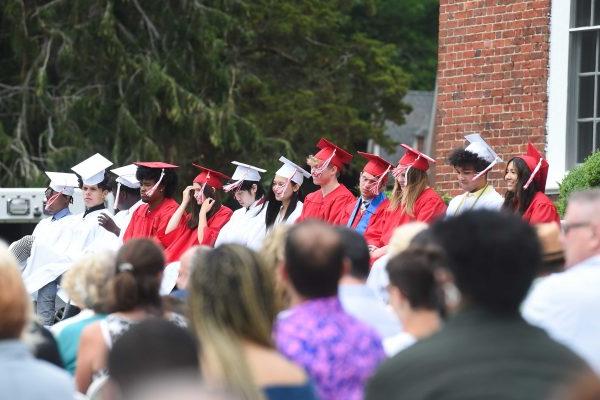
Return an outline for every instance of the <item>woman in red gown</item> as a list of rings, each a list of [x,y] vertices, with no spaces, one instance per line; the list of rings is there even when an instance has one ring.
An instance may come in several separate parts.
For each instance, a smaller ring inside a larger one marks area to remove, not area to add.
[[[184,189],[182,202],[169,221],[165,231],[169,243],[165,250],[165,255],[167,263],[178,261],[183,253],[190,247],[200,245],[213,247],[221,228],[230,220],[233,210],[221,204],[220,197],[218,191],[222,189],[224,182],[230,178],[219,172],[194,164],[197,168],[201,168],[201,173],[193,180],[193,184]]]
[[[505,180],[508,186],[503,207],[504,210],[521,215],[524,220],[531,224],[554,222],[560,223],[560,217],[555,206],[551,200],[544,194],[549,166],[548,162],[542,158],[542,156],[533,145],[529,143],[526,155],[518,156],[511,159],[507,165],[505,173]]]
[[[445,214],[446,206],[442,199],[428,184],[427,171],[431,162],[436,162],[432,158],[406,145],[402,144],[406,151],[404,155],[400,160],[398,165],[392,172],[395,179],[394,188],[386,207],[379,207],[375,216],[375,223],[369,226],[365,233],[365,238],[369,244],[372,259],[376,259],[387,253],[387,246],[394,230],[399,226],[409,222],[419,221],[428,223]]]

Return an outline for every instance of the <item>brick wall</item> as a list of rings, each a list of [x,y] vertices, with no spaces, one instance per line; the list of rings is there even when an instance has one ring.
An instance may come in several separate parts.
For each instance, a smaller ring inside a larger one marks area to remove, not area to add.
[[[465,145],[463,136],[468,133],[479,132],[505,161],[515,155],[524,153],[529,140],[540,149],[544,149],[547,106],[547,94],[550,0],[440,0],[439,54],[438,59],[438,93],[435,137],[433,153],[438,161],[433,174],[433,180],[438,190],[454,195],[459,192],[454,171],[446,162],[451,149]],[[506,164],[502,163],[494,168],[490,175],[500,192],[504,193],[503,172]]]

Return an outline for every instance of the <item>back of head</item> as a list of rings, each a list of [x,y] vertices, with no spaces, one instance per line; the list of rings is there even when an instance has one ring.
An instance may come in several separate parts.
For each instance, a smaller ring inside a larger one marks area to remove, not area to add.
[[[160,310],[161,304],[159,290],[165,261],[162,249],[153,241],[148,239],[133,239],[121,247],[117,254],[115,274],[112,286],[111,311],[128,311],[138,308],[144,308],[156,311]]]
[[[139,323],[134,325],[121,336],[114,344],[108,356],[108,368],[111,378],[115,380],[125,395],[140,385],[155,379],[184,372],[199,372],[198,346],[194,337],[189,331],[161,318],[149,318]]]
[[[97,312],[106,312],[108,307],[107,300],[109,293],[111,280],[115,273],[115,253],[108,251],[100,253],[95,253],[82,258],[75,263],[63,276],[61,282],[61,286],[65,291],[74,304],[81,308],[92,309]]]
[[[202,252],[195,258],[189,283],[192,320],[202,340],[207,336],[218,331],[230,333],[241,339],[246,339],[267,347],[272,347],[271,332],[276,313],[273,277],[257,254],[243,246],[230,244],[220,246],[212,250]]]
[[[311,220],[296,225],[290,229],[285,246],[285,267],[291,284],[299,295],[308,299],[328,297],[336,295],[339,281],[343,271],[344,250],[340,236],[335,229],[319,221]]]
[[[30,309],[30,302],[15,259],[3,243],[0,243],[0,340],[19,338],[28,320]]]
[[[437,222],[431,228],[432,237],[442,247],[448,268],[454,277],[455,283],[461,293],[464,300],[470,305],[478,306],[497,313],[514,314],[518,313],[518,307],[527,293],[537,270],[541,259],[540,247],[533,229],[519,217],[486,210],[476,210]]]
[[[428,226],[425,222],[416,221],[404,224],[395,229],[390,239],[388,249],[389,254],[393,256],[394,255],[398,254],[408,248],[413,238],[423,231],[427,229]]]
[[[351,264],[349,273],[353,277],[362,280],[366,280],[369,274],[370,268],[370,255],[367,243],[364,238],[364,237],[354,230],[344,227],[338,227],[336,229],[341,239],[344,251],[344,256],[348,258]]]
[[[413,310],[430,310],[443,312],[444,308],[443,294],[436,279],[436,272],[439,268],[443,268],[443,258],[441,252],[435,250],[431,248],[411,247],[390,259],[386,267],[390,280],[390,284],[398,288],[402,294],[407,300]]]

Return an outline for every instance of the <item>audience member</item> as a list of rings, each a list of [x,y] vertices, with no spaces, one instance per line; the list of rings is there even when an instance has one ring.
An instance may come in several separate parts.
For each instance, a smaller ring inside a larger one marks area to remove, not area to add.
[[[199,350],[195,339],[189,331],[161,318],[147,318],[124,333],[115,343],[109,353],[107,365],[112,388],[116,394],[115,398],[128,398],[137,390],[153,380],[171,376],[195,374],[199,380]]]
[[[153,241],[149,239],[131,239],[117,252],[115,275],[112,281],[109,299],[109,306],[112,312],[105,319],[93,323],[85,328],[81,335],[75,377],[78,390],[83,393],[87,390],[92,380],[105,374],[106,360],[106,354],[116,340],[134,324],[141,321],[150,316],[162,316],[179,325],[185,326],[185,320],[181,316],[171,313],[164,313],[159,292],[164,262],[164,256],[160,247]]]
[[[275,286],[277,306],[278,311],[289,307],[290,299],[286,292],[282,278],[279,273],[279,267],[284,261],[284,245],[290,225],[286,224],[279,224],[269,231],[259,253],[262,257],[268,270],[272,273],[275,278]]]
[[[388,356],[392,356],[413,344],[418,340],[428,337],[439,330],[444,312],[444,303],[443,294],[436,277],[436,271],[442,267],[440,252],[416,247],[408,249],[392,258],[388,263],[386,268],[390,279],[389,291],[390,303],[402,323],[403,331],[395,336],[384,340],[384,348]]]
[[[459,311],[448,320],[440,331],[404,350],[385,363],[370,382],[367,391],[367,400],[397,398],[423,399],[427,398],[446,399],[466,398],[545,399],[559,386],[568,383],[579,373],[587,370],[585,363],[570,350],[550,339],[545,332],[524,322],[519,314],[519,306],[534,279],[541,259],[540,248],[534,230],[517,216],[478,209],[435,223],[431,229],[431,234],[444,251],[446,264],[461,294],[462,301]]]
[[[347,264],[338,288],[338,295],[342,305],[346,312],[375,329],[383,339],[399,333],[401,329],[398,319],[381,301],[372,289],[365,284],[370,271],[370,255],[367,243],[361,234],[354,230],[340,226],[337,230],[341,237]]]
[[[2,393],[12,399],[34,399],[39,400],[72,399],[74,395],[73,383],[69,375],[59,368],[44,361],[36,360],[24,344],[19,340],[31,314],[31,304],[23,282],[15,259],[8,251],[4,245],[0,245],[0,386]]]
[[[339,399],[362,399],[365,383],[385,357],[380,338],[374,330],[345,312],[337,296],[339,281],[342,275],[344,265],[344,248],[340,236],[333,228],[319,221],[308,221],[291,228],[285,243],[285,261],[282,274],[290,294],[292,308],[278,319],[274,333],[277,346],[286,356],[304,367],[316,386],[318,395],[322,400]]]
[[[107,300],[109,293],[111,279],[114,275],[115,253],[107,251],[103,253],[92,254],[76,262],[70,270],[65,273],[62,282],[62,286],[74,305],[82,309],[80,313],[72,318],[68,318],[54,325],[51,330],[56,339],[61,357],[65,367],[71,374],[75,373],[78,348],[83,329],[87,326],[106,317],[108,310]]]
[[[266,398],[270,400],[295,398],[302,399],[315,399],[312,388],[303,370],[289,361],[276,351],[271,334],[276,312],[275,290],[273,276],[254,252],[240,245],[228,244],[199,254],[199,259],[191,274],[190,287],[191,320],[202,346],[202,365],[203,373],[208,382],[227,388],[242,398],[248,400]]]
[[[523,306],[523,315],[530,322],[545,329],[552,337],[569,347],[581,356],[592,366],[596,373],[600,373],[600,321],[597,317],[600,306],[600,189],[593,189],[571,194],[562,226],[562,241],[564,248],[566,272],[551,275],[541,281],[534,287]]]

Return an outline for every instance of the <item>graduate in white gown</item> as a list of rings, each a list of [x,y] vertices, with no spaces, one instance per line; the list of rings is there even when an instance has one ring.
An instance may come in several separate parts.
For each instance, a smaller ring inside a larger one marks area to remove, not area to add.
[[[259,250],[266,233],[265,225],[266,203],[265,194],[260,182],[261,174],[267,171],[254,166],[234,161],[231,163],[237,166],[232,178],[233,182],[223,187],[226,192],[233,192],[236,201],[240,204],[241,208],[234,211],[229,221],[223,226],[215,243],[215,247],[228,243],[235,243],[244,245],[254,250]]]
[[[310,173],[286,158],[282,156],[278,160],[283,163],[280,169],[276,172],[269,191],[267,198],[268,203],[265,218],[265,223],[267,231],[269,231],[279,224],[293,224],[300,215],[303,208],[303,204],[300,200],[300,188],[305,178],[310,178]]]
[[[76,174],[50,172],[45,173],[50,179],[50,183],[45,193],[46,198],[45,211],[50,217],[41,220],[36,226],[32,235],[33,239],[30,254],[26,261],[22,274],[25,283],[31,293],[38,291],[36,310],[42,324],[47,325],[52,324],[54,317],[54,301],[58,288],[58,276],[52,269],[43,269],[46,264],[60,260],[67,248],[67,244],[71,239],[71,233],[69,228],[70,216],[69,204],[73,202],[74,189],[79,186]]]
[[[113,217],[104,212],[100,214],[99,219],[100,226],[119,237],[122,240],[124,234],[131,220],[132,215],[135,211],[143,202],[140,195],[140,183],[136,177],[137,166],[134,163],[129,165],[110,170],[113,174],[117,175],[113,188],[115,213]]]

